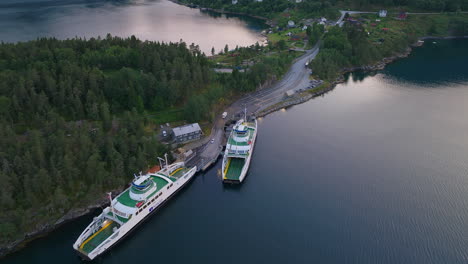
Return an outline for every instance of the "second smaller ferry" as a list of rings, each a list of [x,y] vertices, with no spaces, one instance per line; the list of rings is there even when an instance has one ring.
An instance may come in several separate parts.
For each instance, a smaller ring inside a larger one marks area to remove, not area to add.
[[[244,179],[249,168],[251,159],[253,152],[257,134],[257,120],[254,118],[248,121],[245,112],[244,119],[240,119],[234,126],[232,131],[227,141],[226,148],[223,159],[222,170],[223,182],[237,184],[241,183]]]

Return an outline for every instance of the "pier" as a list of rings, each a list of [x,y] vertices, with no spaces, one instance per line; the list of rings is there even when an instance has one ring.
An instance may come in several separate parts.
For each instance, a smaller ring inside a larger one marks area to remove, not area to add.
[[[240,119],[246,106],[248,116],[263,116],[276,110],[272,107],[282,103],[290,102],[301,103],[313,97],[298,99],[297,97],[291,98],[285,98],[285,93],[290,90],[299,91],[304,91],[310,88],[314,82],[309,78],[312,73],[311,69],[303,66],[307,63],[314,59],[319,52],[320,42],[318,42],[312,49],[305,51],[305,54],[294,60],[290,68],[283,78],[268,88],[259,90],[245,95],[241,98],[233,103],[225,110],[228,114],[227,119],[223,119],[220,115],[215,121],[210,136],[184,146],[186,150],[193,150],[194,156],[187,161],[187,166],[197,166],[197,171],[204,171],[216,162],[219,157],[226,142],[225,126],[229,121]]]

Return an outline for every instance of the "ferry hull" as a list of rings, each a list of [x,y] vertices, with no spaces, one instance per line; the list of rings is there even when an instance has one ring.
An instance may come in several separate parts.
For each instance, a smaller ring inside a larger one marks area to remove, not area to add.
[[[230,179],[225,177],[226,175],[226,166],[229,166],[226,162],[228,158],[232,158],[229,155],[227,149],[226,151],[223,158],[222,171],[222,175],[223,183],[228,184],[241,184],[245,178],[248,172],[250,165],[255,146],[257,134],[257,130],[258,128],[256,120],[255,123],[255,133],[252,139],[251,148],[249,155],[245,158],[245,162],[241,171],[240,175],[238,179]]]
[[[181,186],[175,190],[164,199],[155,205],[154,209],[149,208],[147,214],[142,217],[138,220],[136,220],[132,223],[130,223],[131,220],[123,225],[122,227],[126,226],[126,229],[118,231],[119,236],[115,238],[109,246],[102,250],[96,253],[92,252],[89,254],[87,254],[80,249],[74,247],[75,250],[82,259],[86,261],[93,261],[96,257],[101,256],[109,251],[126,237],[136,230],[138,226],[144,222],[152,216],[157,211],[165,205],[168,201],[188,184],[193,179],[196,172],[196,167],[190,170],[188,179],[181,183]]]

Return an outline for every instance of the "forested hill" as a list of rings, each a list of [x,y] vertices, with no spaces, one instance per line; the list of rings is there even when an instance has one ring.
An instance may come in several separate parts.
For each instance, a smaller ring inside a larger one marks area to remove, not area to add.
[[[206,88],[208,80],[208,61],[196,48],[189,50],[184,43],[166,44],[140,41],[134,38],[124,39],[109,36],[104,39],[82,40],[78,39],[68,40],[42,39],[25,43],[0,44],[0,244],[14,239],[44,223],[52,223],[73,207],[85,206],[104,195],[104,191],[123,186],[136,173],[155,163],[155,157],[167,150],[157,142],[141,112],[145,110],[156,110],[183,102],[193,93]]]
[[[46,224],[52,224],[72,208],[85,207],[103,197],[105,192],[125,185],[133,175],[155,163],[157,156],[169,150],[155,139],[156,113],[172,108],[181,109],[187,121],[209,120],[214,114],[213,107],[241,93],[254,90],[259,84],[284,72],[295,55],[286,51],[280,50],[261,58],[243,74],[236,70],[231,74],[217,75],[212,71],[210,61],[193,45],[187,46],[183,42],[166,44],[139,40],[134,37],[124,39],[108,35],[105,39],[73,39],[69,40],[41,39],[23,43],[0,43],[0,247]],[[237,53],[262,52],[263,48],[258,45],[239,49]]]
[[[375,10],[379,8],[397,8],[403,10],[412,9],[438,12],[453,11],[468,11],[468,0],[349,0],[345,1],[329,0],[304,0],[300,1],[276,0],[264,0],[260,2],[253,0],[238,0],[237,4],[233,5],[231,0],[180,0],[183,2],[197,4],[203,7],[207,7],[235,12],[239,12],[273,18],[275,14],[282,12],[288,9],[296,9],[298,13],[302,13],[313,14],[317,16],[333,16],[333,12],[337,15],[337,9],[342,8],[348,9],[349,8],[361,10]]]

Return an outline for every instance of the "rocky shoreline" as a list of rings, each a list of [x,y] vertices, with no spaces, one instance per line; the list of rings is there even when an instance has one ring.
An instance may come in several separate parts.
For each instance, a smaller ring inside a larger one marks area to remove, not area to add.
[[[236,15],[245,16],[261,20],[264,20],[266,25],[272,26],[272,24],[273,22],[269,19],[265,17],[254,15],[249,14],[245,13],[228,11],[219,9],[209,8],[195,6],[175,0],[168,0],[174,3],[192,8],[198,8],[202,11],[206,11],[213,12],[221,14],[227,14]]]
[[[84,216],[95,211],[97,209],[102,208],[110,203],[107,198],[103,198],[86,207],[82,208],[76,208],[72,209],[67,213],[56,221],[55,223],[45,224],[40,227],[35,231],[25,234],[23,238],[19,239],[8,244],[0,247],[0,259],[7,255],[17,251],[26,246],[30,242],[38,238],[45,236],[49,233],[55,230],[64,224],[72,221],[82,216]],[[120,189],[113,190],[111,194],[115,195],[121,192],[124,188],[118,188]]]
[[[395,61],[399,59],[408,57],[412,51],[412,47],[408,47],[404,52],[398,53],[392,56],[383,58],[378,62],[374,64],[370,65],[359,66],[348,68],[344,68],[339,76],[332,82],[328,85],[321,89],[317,91],[312,92],[304,92],[286,100],[278,104],[272,106],[261,111],[255,114],[258,117],[263,117],[273,112],[309,101],[309,100],[319,96],[322,96],[335,88],[337,84],[343,83],[345,81],[344,74],[357,71],[363,71],[367,72],[380,70],[384,69],[386,65]]]
[[[347,68],[342,69],[341,74],[335,80],[318,91],[310,92],[304,92],[275,105],[256,113],[256,117],[262,117],[281,109],[304,103],[315,97],[322,96],[334,89],[336,85],[345,82],[344,74],[357,71],[375,71],[384,69],[386,65],[399,59],[408,57],[413,49],[409,46],[405,51],[383,59],[374,64]],[[106,206],[109,202],[105,197],[84,208],[78,208],[72,209],[53,224],[46,224],[42,226],[37,230],[26,234],[22,238],[0,247],[0,258],[1,258],[22,248],[35,239],[44,236],[60,227],[64,224],[72,221],[80,217],[88,214],[99,208]],[[199,8],[203,11],[209,11],[224,14],[241,15],[251,17],[257,19],[264,20],[266,24],[271,26],[272,21],[264,17],[210,8]],[[445,39],[468,38],[468,36],[456,36],[438,37],[427,36],[419,38],[420,40],[437,39]],[[177,4],[193,8],[188,4],[182,3],[176,0],[168,0]],[[120,193],[123,189],[113,190],[113,193]]]
[[[264,109],[256,114],[257,117],[262,117],[281,109],[286,108],[303,103],[318,96],[322,96],[335,88],[337,84],[343,83],[345,81],[344,74],[359,71],[370,72],[375,71],[382,70],[389,64],[399,59],[405,58],[409,56],[412,51],[412,47],[418,47],[424,45],[420,41],[424,40],[435,39],[468,39],[468,36],[449,36],[441,37],[425,36],[419,38],[418,42],[415,43],[405,49],[405,51],[396,54],[392,56],[383,58],[375,64],[359,66],[347,68],[342,69],[341,74],[332,82],[321,90],[310,93],[311,92],[306,92],[299,94],[280,103],[272,106],[268,108]]]
[[[426,36],[418,38],[421,40],[439,39],[449,40],[450,39],[468,39],[468,36],[451,36],[439,37],[429,36]]]

